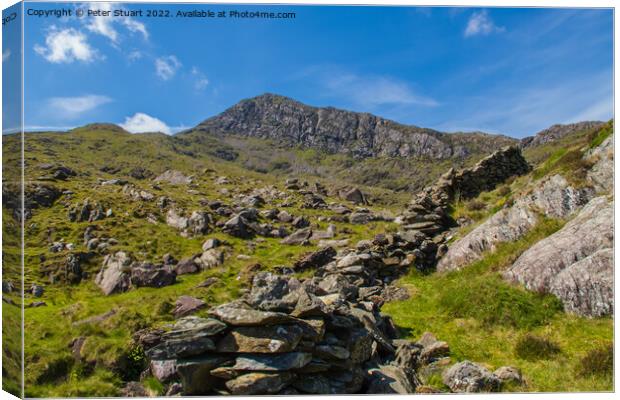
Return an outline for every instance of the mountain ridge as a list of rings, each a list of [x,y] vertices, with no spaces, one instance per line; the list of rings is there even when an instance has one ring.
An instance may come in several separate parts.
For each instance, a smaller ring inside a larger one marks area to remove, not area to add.
[[[384,156],[391,157],[427,157],[433,159],[463,158],[476,153],[490,153],[504,146],[518,144],[519,140],[503,135],[496,135],[479,132],[467,132],[447,133],[428,128],[403,124],[368,113],[361,113],[330,107],[314,107],[284,96],[269,93],[242,100],[219,114],[205,120],[193,128],[174,135],[181,137],[187,135],[205,133],[220,135],[235,135],[265,139],[276,139],[288,144],[314,148],[333,154],[338,153],[350,154],[360,158]]]

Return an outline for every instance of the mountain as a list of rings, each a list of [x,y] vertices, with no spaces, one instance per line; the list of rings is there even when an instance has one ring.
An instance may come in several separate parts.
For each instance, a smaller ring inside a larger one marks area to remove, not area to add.
[[[236,135],[245,137],[276,140],[289,146],[299,146],[316,149],[332,154],[340,153],[351,155],[357,158],[386,157],[426,158],[439,160],[455,158],[465,158],[471,155],[481,153],[488,154],[504,146],[519,143],[516,139],[498,135],[491,135],[478,132],[449,134],[431,129],[402,124],[367,113],[359,113],[328,107],[313,107],[283,96],[272,94],[264,94],[253,98],[243,100],[220,114],[204,121],[194,128],[178,135],[207,133],[218,135]]]
[[[571,135],[575,133],[601,128],[605,123],[601,121],[582,121],[582,122],[567,124],[556,124],[539,132],[533,136],[522,139],[522,143],[523,147],[530,147],[542,145]]]

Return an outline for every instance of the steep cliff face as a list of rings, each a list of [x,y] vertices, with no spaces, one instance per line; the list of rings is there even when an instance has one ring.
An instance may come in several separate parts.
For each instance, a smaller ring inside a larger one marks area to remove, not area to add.
[[[312,107],[286,97],[270,94],[265,94],[260,96],[242,101],[216,116],[206,120],[188,132],[204,132],[214,134],[234,134],[242,136],[276,140],[295,146],[299,145],[314,148],[331,153],[342,153],[351,154],[361,158],[381,156],[398,157],[425,157],[435,159],[464,158],[473,153],[490,153],[500,147],[517,143],[515,139],[502,136],[472,133],[447,134],[430,129],[404,125],[366,113],[358,113],[332,108],[322,108]]]

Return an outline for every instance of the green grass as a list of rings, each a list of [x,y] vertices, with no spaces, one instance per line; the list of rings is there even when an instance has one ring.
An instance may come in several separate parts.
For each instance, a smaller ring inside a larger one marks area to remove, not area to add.
[[[581,358],[593,349],[607,343],[613,336],[613,322],[610,318],[592,319],[581,318],[564,314],[558,300],[550,296],[542,296],[504,282],[499,275],[500,271],[510,265],[526,249],[539,240],[558,230],[563,225],[560,220],[543,220],[538,226],[517,242],[500,244],[495,252],[486,254],[484,258],[461,270],[447,273],[423,275],[414,271],[399,280],[399,284],[409,289],[412,296],[409,300],[387,303],[382,310],[392,316],[405,337],[418,339],[424,331],[431,331],[440,339],[449,343],[453,360],[469,360],[482,363],[493,369],[507,364],[521,369],[527,381],[526,385],[507,389],[520,391],[608,391],[613,389],[611,377],[598,375],[582,376],[575,372]],[[528,334],[542,336],[558,344],[562,351],[549,359],[530,360],[519,357],[515,349],[519,339]]]
[[[611,120],[599,130],[593,133],[589,136],[590,140],[589,147],[591,149],[597,147],[604,142],[607,138],[613,134],[614,124],[613,120]]]

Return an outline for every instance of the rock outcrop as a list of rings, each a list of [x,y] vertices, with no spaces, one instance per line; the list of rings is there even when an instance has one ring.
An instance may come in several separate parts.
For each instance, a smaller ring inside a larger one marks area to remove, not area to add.
[[[599,128],[603,126],[605,122],[597,121],[583,121],[583,122],[568,124],[556,124],[539,132],[535,136],[523,138],[520,144],[524,147],[530,147],[537,146],[549,143],[579,132]]]
[[[598,146],[586,152],[583,158],[593,164],[587,174],[586,178],[589,184],[598,192],[603,193],[612,192],[614,183],[614,140],[613,135],[607,138]]]
[[[471,232],[450,246],[447,252],[438,263],[437,271],[446,271],[459,269],[481,258],[486,251],[493,251],[499,243],[514,241],[522,237],[538,223],[541,215],[556,218],[566,218],[586,204],[594,192],[586,188],[574,189],[562,175],[553,175],[539,183],[532,192],[517,199],[512,206],[500,210]]]
[[[528,289],[539,292],[554,294],[562,300],[566,310],[582,315],[593,316],[610,315],[613,311],[613,202],[604,197],[597,197],[589,202],[578,215],[557,232],[539,242],[524,252],[504,274],[505,279],[524,285]]]

